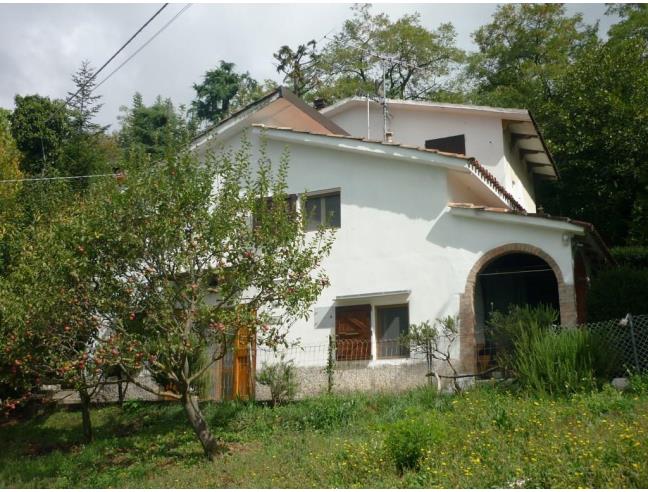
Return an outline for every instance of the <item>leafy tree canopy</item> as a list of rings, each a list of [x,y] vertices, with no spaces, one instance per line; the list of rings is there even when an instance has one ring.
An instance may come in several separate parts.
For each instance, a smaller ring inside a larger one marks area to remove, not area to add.
[[[594,46],[587,49],[557,83],[543,118],[543,124],[548,142],[555,155],[561,171],[561,180],[545,187],[543,201],[551,212],[593,222],[611,245],[648,241],[648,146],[648,60],[645,56],[644,42],[639,39],[627,39]]]
[[[118,135],[118,141],[122,149],[136,149],[146,152],[154,158],[160,158],[164,153],[165,149],[178,143],[188,141],[194,133],[194,127],[187,117],[185,110],[182,106],[177,110],[170,99],[164,99],[159,95],[151,106],[145,106],[141,93],[137,92],[133,97],[132,106],[128,107],[124,106],[120,108],[123,114],[119,117],[122,127]]]
[[[420,14],[405,15],[393,22],[386,14],[373,14],[369,3],[352,7],[353,17],[345,22],[341,31],[333,36],[320,52],[316,54],[314,41],[301,45],[294,51],[285,45],[274,56],[279,62],[278,69],[299,93],[310,99],[322,98],[329,103],[341,98],[362,94],[377,96],[383,94],[383,65],[385,73],[387,98],[420,99],[444,98],[446,93],[454,90],[452,75],[463,58],[463,52],[455,46],[456,33],[451,23],[441,24],[436,30],[429,30],[420,23]]]
[[[468,58],[467,73],[474,86],[472,98],[476,103],[507,107],[521,107],[537,111],[545,100],[553,95],[555,81],[577,57],[581,48],[597,40],[597,27],[583,24],[581,14],[567,16],[563,4],[508,4],[498,6],[489,23],[481,27],[472,34],[479,50]]]
[[[259,98],[266,92],[272,89],[276,85],[271,80],[261,84],[250,76],[248,72],[240,73],[235,72],[235,64],[221,60],[219,66],[206,72],[201,83],[193,85],[197,97],[192,102],[192,111],[198,123],[208,123],[215,124],[237,110]]]
[[[639,4],[627,3],[629,4],[613,4],[608,7],[607,14],[616,14],[622,17],[620,21],[612,25],[608,31],[608,35],[611,41],[633,38],[643,39],[648,44],[648,4],[643,3]]]
[[[71,124],[68,111],[63,101],[57,100],[52,101],[50,98],[37,95],[21,96],[16,94],[15,101],[15,108],[11,115],[11,130],[17,146],[23,155],[23,159],[21,163],[21,171],[28,175],[37,175],[45,173],[51,168],[56,168],[63,158],[63,147],[71,135]]]
[[[78,235],[85,254],[91,255],[97,270],[93,275],[102,299],[110,299],[111,336],[96,352],[96,361],[113,366],[118,363],[132,377],[129,369],[146,367],[156,380],[167,383],[164,391],[144,386],[148,390],[180,401],[207,454],[212,457],[221,445],[211,433],[198,405],[198,380],[230,349],[235,335],[240,334],[256,337],[257,343],[272,347],[285,342],[287,329],[293,321],[306,315],[328,281],[320,265],[332,245],[332,230],[323,230],[307,236],[304,225],[287,207],[277,205],[286,202],[287,157],[274,166],[262,151],[258,162],[253,161],[247,144],[239,152],[206,157],[202,162],[186,150],[168,149],[163,159],[154,162],[141,153],[132,153],[127,162],[127,179],[121,188],[108,180],[97,184],[85,232]]]

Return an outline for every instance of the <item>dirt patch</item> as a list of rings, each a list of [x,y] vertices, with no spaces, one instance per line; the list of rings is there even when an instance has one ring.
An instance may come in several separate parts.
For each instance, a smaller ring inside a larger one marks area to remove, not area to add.
[[[227,449],[225,453],[228,454],[240,454],[252,452],[261,448],[260,443],[256,442],[243,443],[237,442],[227,443],[226,445]]]

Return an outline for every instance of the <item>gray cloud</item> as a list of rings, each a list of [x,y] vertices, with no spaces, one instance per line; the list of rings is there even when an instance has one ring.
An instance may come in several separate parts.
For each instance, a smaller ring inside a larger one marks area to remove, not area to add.
[[[200,79],[203,73],[222,59],[236,63],[239,70],[247,70],[257,79],[270,78],[279,81],[273,63],[272,53],[283,44],[293,45],[313,39],[319,39],[332,29],[338,29],[350,15],[349,4],[241,4],[195,4],[128,64],[100,88],[104,104],[99,121],[116,129],[120,105],[128,105],[135,91],[141,92],[148,103],[158,94],[171,98],[177,104],[187,104],[193,96],[192,84]],[[63,97],[72,87],[70,76],[84,59],[89,59],[97,69],[160,6],[149,4],[14,4],[1,4],[0,9],[0,107],[12,107],[14,95],[37,93],[54,97]],[[423,24],[432,28],[443,22],[453,22],[458,33],[458,45],[465,49],[474,49],[470,35],[478,26],[487,22],[495,8],[495,4],[376,4],[374,10],[384,12],[395,18],[405,13],[420,12]],[[184,6],[172,3],[106,70],[106,75]],[[605,32],[611,19],[604,17],[605,6],[601,4],[580,4],[568,6],[570,12],[584,12],[586,22],[602,21],[601,32]]]

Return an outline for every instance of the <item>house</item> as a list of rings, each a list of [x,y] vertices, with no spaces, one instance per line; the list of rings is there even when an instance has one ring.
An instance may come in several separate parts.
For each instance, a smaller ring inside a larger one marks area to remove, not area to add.
[[[368,367],[406,363],[412,358],[407,350],[393,349],[393,343],[411,324],[447,316],[457,317],[460,329],[459,343],[452,351],[463,373],[473,374],[484,367],[483,352],[488,344],[482,328],[491,311],[508,307],[509,303],[550,304],[559,309],[561,324],[574,325],[585,320],[586,281],[593,267],[610,260],[609,251],[591,224],[544,214],[537,208],[535,188],[539,179],[559,179],[559,173],[534,120],[526,110],[425,102],[387,100],[385,106],[364,98],[349,98],[317,111],[284,88],[279,88],[200,135],[192,144],[196,153],[238,146],[244,131],[254,147],[264,138],[269,156],[276,162],[287,147],[290,153],[289,193],[300,194],[299,207],[316,213],[310,227],[316,228],[324,220],[337,229],[334,246],[324,265],[332,283],[314,305],[312,316],[291,327],[290,336],[308,346],[326,345],[331,334],[344,343],[338,347],[337,360],[360,362]],[[322,353],[316,363],[324,366],[326,354]],[[348,351],[345,347],[364,347]]]

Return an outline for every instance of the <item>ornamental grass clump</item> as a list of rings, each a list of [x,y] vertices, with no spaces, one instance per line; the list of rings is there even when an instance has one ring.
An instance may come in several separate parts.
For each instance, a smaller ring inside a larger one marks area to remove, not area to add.
[[[491,320],[490,327],[499,349],[498,360],[500,365],[515,378],[521,387],[538,395],[566,395],[598,388],[603,381],[610,377],[618,359],[611,349],[605,343],[601,336],[585,329],[560,327],[555,324],[558,317],[557,312],[547,306],[531,307],[520,307],[514,306],[507,314],[495,313]]]

